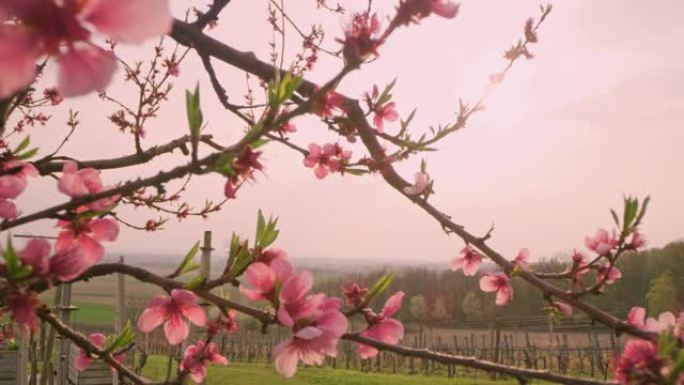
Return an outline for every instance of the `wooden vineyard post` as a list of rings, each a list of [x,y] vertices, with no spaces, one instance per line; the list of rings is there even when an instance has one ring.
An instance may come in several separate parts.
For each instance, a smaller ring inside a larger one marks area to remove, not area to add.
[[[60,341],[59,354],[57,360],[57,384],[66,384],[67,382],[68,367],[69,361],[69,348],[70,344],[67,338],[60,337]],[[62,286],[61,301],[58,307],[60,318],[64,324],[68,326],[70,322],[71,311],[77,310],[77,307],[71,305],[72,283],[65,283],[60,286]]]
[[[118,272],[117,277],[116,304],[115,308],[114,331],[117,336],[122,331],[125,326],[126,321],[125,304],[125,275]],[[118,372],[113,372],[112,377],[112,384],[117,385],[121,382]],[[119,260],[119,264],[124,264],[124,257],[120,255]]]

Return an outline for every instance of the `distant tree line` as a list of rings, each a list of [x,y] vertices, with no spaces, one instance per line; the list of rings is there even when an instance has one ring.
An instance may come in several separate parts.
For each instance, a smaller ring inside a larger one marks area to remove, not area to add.
[[[475,321],[497,318],[502,319],[545,315],[546,304],[538,290],[518,279],[512,279],[515,294],[513,303],[503,307],[495,306],[493,299],[479,289],[479,277],[465,277],[462,272],[454,272],[447,269],[441,270],[419,267],[412,267],[396,273],[390,292],[401,290],[406,293],[404,304],[400,316],[403,321],[435,325],[452,326],[464,321]],[[622,273],[622,278],[613,285],[608,287],[602,295],[595,296],[588,301],[623,317],[632,306],[644,306],[652,313],[658,314],[663,311],[675,311],[684,307],[684,241],[676,241],[662,248],[654,248],[630,254],[620,259],[618,266]],[[372,272],[341,277],[327,275],[327,279],[320,280],[319,289],[332,293],[338,292],[341,284],[347,281],[355,281],[370,285],[384,273],[381,269]],[[531,264],[535,272],[557,272],[567,269],[569,258],[553,257]],[[589,284],[594,278],[589,276],[585,279]],[[484,265],[482,271],[488,271]]]

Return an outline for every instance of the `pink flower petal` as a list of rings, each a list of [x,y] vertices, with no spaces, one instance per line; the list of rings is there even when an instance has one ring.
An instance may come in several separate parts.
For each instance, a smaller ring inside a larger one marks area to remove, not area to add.
[[[36,68],[35,64],[38,59],[37,42],[27,33],[23,33],[17,28],[0,25],[0,99],[6,98],[26,87],[32,82],[36,74]]]
[[[328,174],[328,170],[326,166],[321,164],[322,165],[320,165],[314,169],[314,173],[317,178],[320,179],[324,179]]]
[[[57,61],[60,67],[58,78],[58,89],[61,94],[68,97],[80,96],[95,91],[104,90],[111,80],[117,66],[116,59],[112,53],[95,46],[90,45],[80,48],[71,48],[65,53],[57,56]]]
[[[76,358],[74,361],[74,368],[78,371],[85,371],[92,361],[92,359],[88,357],[85,353],[86,352],[81,352]]]
[[[282,342],[274,348],[273,353],[276,369],[279,374],[287,378],[291,378],[295,373],[297,369],[297,364],[299,360],[299,352],[291,339]]]
[[[149,332],[153,330],[163,323],[168,315],[166,308],[162,306],[151,306],[144,310],[138,319],[137,324],[138,329],[145,333]]]
[[[498,287],[496,283],[497,281],[496,277],[491,274],[487,274],[481,278],[479,283],[481,291],[490,292],[497,291]]]
[[[310,326],[306,326],[298,331],[295,335],[296,337],[301,338],[307,340],[311,340],[315,338],[320,337],[323,333],[323,331],[316,327]]]
[[[82,15],[84,19],[113,40],[126,43],[140,43],[148,39],[164,35],[171,30],[172,20],[168,7],[168,0],[90,0]]]
[[[194,324],[201,327],[205,325],[207,319],[206,314],[204,310],[201,306],[197,305],[189,305],[191,306],[186,305],[181,308],[182,314],[189,320]]]
[[[643,329],[645,326],[646,309],[642,307],[632,307],[628,314],[628,323],[637,328]]]
[[[3,198],[0,198],[0,218],[5,219],[12,219],[18,216],[18,211],[15,204],[11,201],[7,200]]]
[[[47,273],[49,269],[49,262],[48,258],[51,248],[50,244],[44,239],[31,239],[26,245],[24,249],[18,253],[22,262],[32,267],[34,274],[42,275]]]
[[[404,291],[400,291],[389,297],[380,313],[380,315],[384,317],[389,318],[396,314],[401,307],[404,295]]]
[[[89,225],[92,231],[92,236],[95,240],[100,241],[114,241],[118,238],[119,228],[118,224],[115,220],[108,218],[100,218],[92,221]]]
[[[438,0],[432,3],[432,11],[436,14],[443,17],[448,18],[452,18],[456,16],[459,9],[459,5],[449,0]]]
[[[185,322],[180,314],[171,314],[168,321],[164,325],[164,329],[165,335],[170,345],[176,345],[181,343],[187,337],[189,333],[189,329],[187,323]]]
[[[83,253],[84,263],[89,267],[99,262],[103,258],[104,254],[104,249],[102,245],[98,242],[89,236],[85,234],[80,234],[76,241],[78,245],[81,249]]]
[[[263,293],[267,293],[273,290],[276,278],[273,270],[263,263],[259,262],[253,263],[246,270],[244,275],[246,282],[259,291]]]

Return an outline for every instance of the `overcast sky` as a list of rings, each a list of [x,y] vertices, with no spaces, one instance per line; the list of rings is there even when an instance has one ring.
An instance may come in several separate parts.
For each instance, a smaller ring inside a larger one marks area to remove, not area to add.
[[[476,234],[484,234],[491,224],[497,226],[490,244],[512,258],[520,247],[529,247],[534,257],[547,256],[581,247],[585,235],[611,223],[608,208],[619,208],[623,194],[652,195],[652,206],[642,229],[653,247],[684,237],[684,176],[681,171],[684,123],[684,1],[661,0],[648,7],[643,1],[559,1],[540,31],[540,42],[532,48],[535,60],[518,62],[504,83],[487,99],[487,110],[473,117],[466,129],[440,142],[439,152],[424,155],[437,192],[430,201]],[[265,173],[210,219],[170,220],[164,232],[146,233],[123,228],[118,242],[107,246],[108,253],[183,253],[206,230],[213,230],[217,245],[224,246],[233,231],[252,237],[258,207],[279,217],[282,230],[278,244],[294,257],[448,262],[464,246],[458,238],[445,236],[434,221],[377,177],[332,176],[320,181],[302,163],[302,157],[275,143],[264,148]],[[417,26],[400,29],[380,50],[380,58],[345,80],[339,90],[358,98],[374,84],[383,85],[398,77],[394,99],[404,118],[414,108],[419,109],[412,128],[418,132],[454,118],[459,96],[474,102],[484,90],[489,75],[503,66],[502,52],[520,36],[525,18],[538,15],[537,1],[463,0],[460,15],[452,21],[433,16]],[[132,138],[119,133],[105,118],[115,107],[92,96],[71,100],[56,113],[48,126],[30,132],[46,154],[66,131],[66,109],[80,109],[82,125],[63,153],[85,159],[118,156],[132,151]],[[164,142],[187,132],[182,90],[200,81],[203,92],[202,101],[209,132],[227,144],[239,137],[243,125],[221,109],[193,52],[184,64],[170,101],[160,112],[160,117],[148,126],[144,147]],[[270,32],[266,19],[266,0],[233,0],[223,13],[220,26],[209,33],[238,49],[254,51],[260,59],[268,59]],[[326,47],[337,48],[334,38],[341,36],[346,18],[315,10],[315,0],[286,0],[287,13],[303,27],[320,21],[327,29]],[[67,199],[56,192],[56,181],[32,182],[18,204],[25,214]],[[224,180],[218,175],[196,178],[186,197],[197,208],[206,199],[221,200]],[[298,145],[339,141],[312,118],[295,120],[299,131],[291,137]],[[183,160],[172,154],[144,167],[103,173],[104,182],[112,184],[139,175],[151,175]],[[245,74],[217,63],[219,73],[234,103],[243,103]],[[322,56],[310,79],[323,82],[340,68],[339,62]],[[120,209],[120,215],[138,224],[157,216],[144,210]],[[55,234],[54,222],[46,220],[14,232]],[[136,97],[131,87],[118,80],[109,91],[132,102]],[[373,1],[382,17],[392,15],[396,1]],[[419,157],[398,167],[408,179],[419,167]],[[175,15],[181,18],[185,7],[208,2],[173,1]],[[287,53],[291,56],[300,47],[292,30],[288,31]],[[149,45],[129,51],[134,57],[150,51]],[[364,7],[364,0],[348,0],[344,5]],[[362,156],[361,147],[355,147],[354,156]],[[386,130],[394,133],[397,127],[389,124]]]

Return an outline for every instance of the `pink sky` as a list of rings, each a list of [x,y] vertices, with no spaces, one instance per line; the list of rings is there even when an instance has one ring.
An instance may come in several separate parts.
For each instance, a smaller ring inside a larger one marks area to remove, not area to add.
[[[425,154],[429,172],[436,182],[432,203],[477,234],[484,233],[493,222],[496,227],[491,244],[512,258],[520,247],[528,247],[535,258],[582,247],[584,236],[612,223],[607,209],[620,207],[622,194],[652,195],[652,205],[643,229],[652,246],[661,246],[684,235],[684,178],[678,170],[684,138],[684,47],[684,2],[669,0],[647,7],[642,1],[559,1],[540,32],[540,43],[533,47],[535,60],[519,62],[502,85],[488,98],[486,111],[475,116],[466,129],[440,142],[439,152]],[[153,233],[139,232],[124,228],[118,242],[108,246],[108,253],[184,253],[206,228],[214,231],[217,242],[224,246],[232,232],[252,237],[258,207],[279,217],[282,230],[278,244],[294,257],[448,262],[463,245],[459,239],[445,236],[433,220],[377,177],[331,176],[320,182],[302,163],[301,156],[275,143],[266,147],[265,162],[268,171],[211,219],[170,220],[165,231]],[[346,94],[359,97],[374,84],[383,85],[398,77],[394,98],[403,117],[418,107],[413,127],[416,133],[454,118],[459,96],[470,102],[481,96],[489,75],[503,66],[502,52],[520,36],[525,18],[538,15],[537,1],[463,1],[460,15],[454,21],[433,17],[416,27],[400,30],[380,51],[380,59],[349,77],[340,88]],[[63,125],[68,107],[80,109],[82,125],[63,153],[85,159],[118,156],[132,151],[132,139],[119,133],[105,118],[115,107],[92,96],[66,102],[47,127],[34,129],[31,135],[47,154],[67,128]],[[187,133],[182,90],[201,82],[207,131],[226,143],[238,138],[243,128],[239,121],[221,109],[193,52],[182,67],[172,99],[162,110],[159,118],[147,127],[147,147]],[[237,48],[252,51],[267,60],[270,30],[266,20],[266,0],[234,0],[223,13],[220,27],[209,33]],[[325,46],[335,48],[334,37],[340,37],[345,18],[314,10],[314,0],[286,1],[287,12],[304,28],[314,22],[323,22],[328,34]],[[25,214],[67,199],[57,193],[55,180],[33,182],[18,203]],[[214,175],[195,179],[186,198],[198,208],[205,199],[222,200],[223,178]],[[300,145],[337,141],[314,118],[297,119],[298,132],[291,139]],[[104,173],[103,179],[110,183],[172,167],[182,159],[173,154],[144,167]],[[234,103],[241,103],[245,88],[244,74],[217,63],[218,71]],[[323,57],[309,79],[323,82],[341,66],[337,61]],[[14,232],[54,234],[53,221],[43,221]],[[126,219],[141,223],[157,215],[125,208],[119,211]],[[375,0],[378,13],[384,17],[392,13],[395,1]],[[130,87],[118,81],[109,91],[133,101]],[[398,167],[408,179],[419,167],[420,157]],[[207,1],[179,1],[172,2],[177,18],[189,4],[201,6]],[[293,31],[288,31],[288,51],[291,56],[299,46]],[[350,7],[366,3],[356,0],[344,2]],[[124,51],[136,55],[150,51],[143,49]],[[354,147],[355,156],[361,156],[361,147]]]

